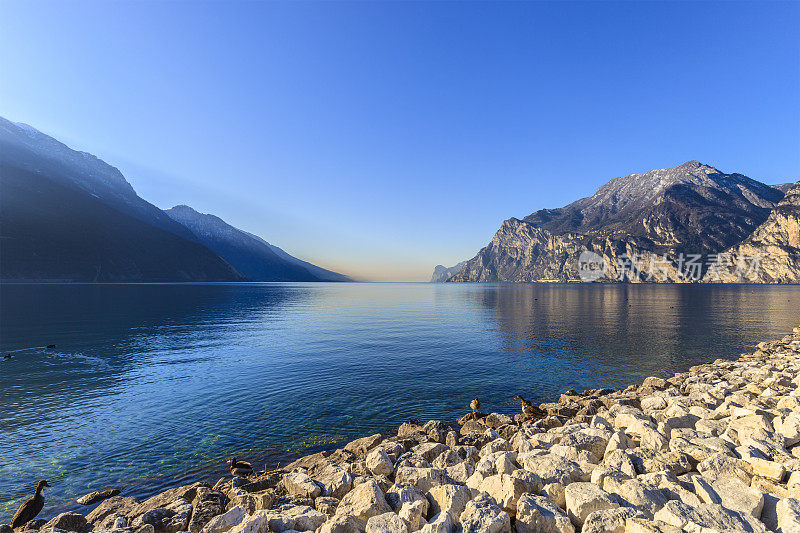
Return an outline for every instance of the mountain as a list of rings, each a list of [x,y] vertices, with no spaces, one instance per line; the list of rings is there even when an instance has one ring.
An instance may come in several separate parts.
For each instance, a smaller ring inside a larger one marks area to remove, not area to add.
[[[119,211],[78,187],[66,185],[62,179],[52,179],[45,175],[10,165],[0,149],[0,249],[0,280],[5,281],[142,282],[207,281],[244,281],[243,277],[230,265],[206,247]]]
[[[192,234],[153,205],[140,198],[118,170],[90,154],[76,151],[27,125],[14,123],[0,117],[0,280],[12,281],[244,281],[243,276],[211,250],[194,241]]]
[[[436,265],[430,280],[430,282],[443,282],[447,281],[450,277],[457,273],[464,265],[467,261],[462,261],[451,267],[446,267],[442,265]]]
[[[0,116],[0,163],[46,177],[57,184],[78,189],[120,212],[189,240],[193,239],[192,234],[184,227],[170,219],[162,210],[139,197],[119,170],[91,154],[74,150],[64,144],[26,124],[12,122]]]
[[[771,283],[800,283],[800,180],[789,187],[785,196],[772,211],[766,221],[742,242],[725,251],[730,256],[722,260],[729,266],[718,276],[716,270],[707,272],[703,281],[713,282],[717,281]]]
[[[764,222],[783,195],[781,191],[740,174],[726,174],[711,166],[690,160],[683,165],[615,178],[599,188],[593,196],[581,199],[562,208],[540,210],[521,220],[514,218],[505,221],[490,243],[464,265],[449,281],[577,281],[582,279],[579,260],[582,251],[592,251],[604,267],[605,279],[624,279],[628,281],[691,281],[703,275],[702,263],[699,272],[685,267],[684,258],[698,254],[705,259],[707,255],[721,252],[742,241]]]
[[[253,281],[349,281],[348,277],[321,268],[293,257],[279,248],[256,236],[236,228],[214,215],[200,213],[186,205],[180,205],[164,211],[169,217],[190,230],[196,240],[216,253],[249,279]]]

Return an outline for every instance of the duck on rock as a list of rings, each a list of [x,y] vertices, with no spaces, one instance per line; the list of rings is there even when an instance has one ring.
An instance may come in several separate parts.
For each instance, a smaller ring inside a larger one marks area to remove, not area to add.
[[[246,477],[253,474],[253,470],[252,466],[250,463],[243,461],[238,461],[236,457],[232,457],[230,460],[230,471],[233,476],[240,477]]]
[[[40,480],[37,484],[34,496],[22,504],[15,513],[12,519],[11,527],[16,529],[26,524],[35,518],[41,511],[44,505],[44,500],[43,489],[50,486],[46,480]]]
[[[521,395],[517,395],[514,399],[516,400],[520,400],[522,405],[521,406],[523,415],[530,418],[536,417],[539,418],[543,417],[547,415],[547,413],[541,409],[537,407],[533,406],[531,402],[525,399]]]
[[[477,419],[477,414],[478,410],[481,406],[481,404],[477,397],[471,401],[470,406],[472,410],[473,419]]]

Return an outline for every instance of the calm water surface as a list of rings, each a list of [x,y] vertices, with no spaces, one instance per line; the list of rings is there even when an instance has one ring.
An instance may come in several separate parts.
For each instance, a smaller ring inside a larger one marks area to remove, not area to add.
[[[182,481],[209,478],[224,470],[223,460],[233,454],[270,465],[296,454],[390,428],[409,418],[453,420],[467,411],[470,399],[479,396],[486,409],[515,413],[519,405],[510,399],[518,393],[537,401],[551,400],[566,388],[624,387],[652,374],[663,376],[718,357],[733,358],[760,341],[781,337],[800,324],[800,287],[737,286],[409,284],[241,284],[163,285],[8,285],[0,287],[0,350],[16,354],[10,361],[0,361],[0,523],[7,521],[40,478],[51,482],[43,518],[71,507],[70,500],[87,492],[117,484],[129,495],[145,496]],[[30,348],[57,343],[57,349]]]

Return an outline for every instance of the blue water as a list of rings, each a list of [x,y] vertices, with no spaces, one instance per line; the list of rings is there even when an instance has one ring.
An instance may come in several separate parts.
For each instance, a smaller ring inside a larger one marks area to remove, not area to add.
[[[212,478],[224,469],[224,458],[234,455],[272,465],[300,453],[387,429],[409,418],[453,420],[467,411],[470,400],[477,396],[488,410],[515,412],[519,405],[511,400],[516,393],[540,401],[551,400],[567,388],[624,387],[652,374],[666,376],[700,362],[735,357],[759,341],[781,337],[800,324],[800,287],[640,285],[344,284],[159,284],[151,285],[7,285],[0,287],[0,352],[19,350],[10,361],[0,361],[0,523],[6,521],[40,478],[51,483],[43,518],[75,505],[69,501],[91,490],[120,485],[128,495],[144,496],[190,479]]]

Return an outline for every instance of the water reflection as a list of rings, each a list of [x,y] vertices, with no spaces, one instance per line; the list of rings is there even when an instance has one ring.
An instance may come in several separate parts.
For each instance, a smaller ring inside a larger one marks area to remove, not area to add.
[[[454,420],[477,395],[489,409],[516,411],[515,393],[543,401],[568,388],[623,387],[651,374],[661,375],[721,356],[733,356],[759,340],[783,335],[799,322],[800,292],[797,287],[733,287],[416,284],[215,284],[207,285],[16,285],[0,287],[0,351],[56,343],[58,349],[22,351],[0,365],[0,523],[6,519],[38,478],[51,480],[46,517],[82,493],[121,483],[129,495],[144,496],[177,482],[218,471],[225,457],[235,454],[258,462],[277,461],[293,453],[386,429],[409,418]]]

